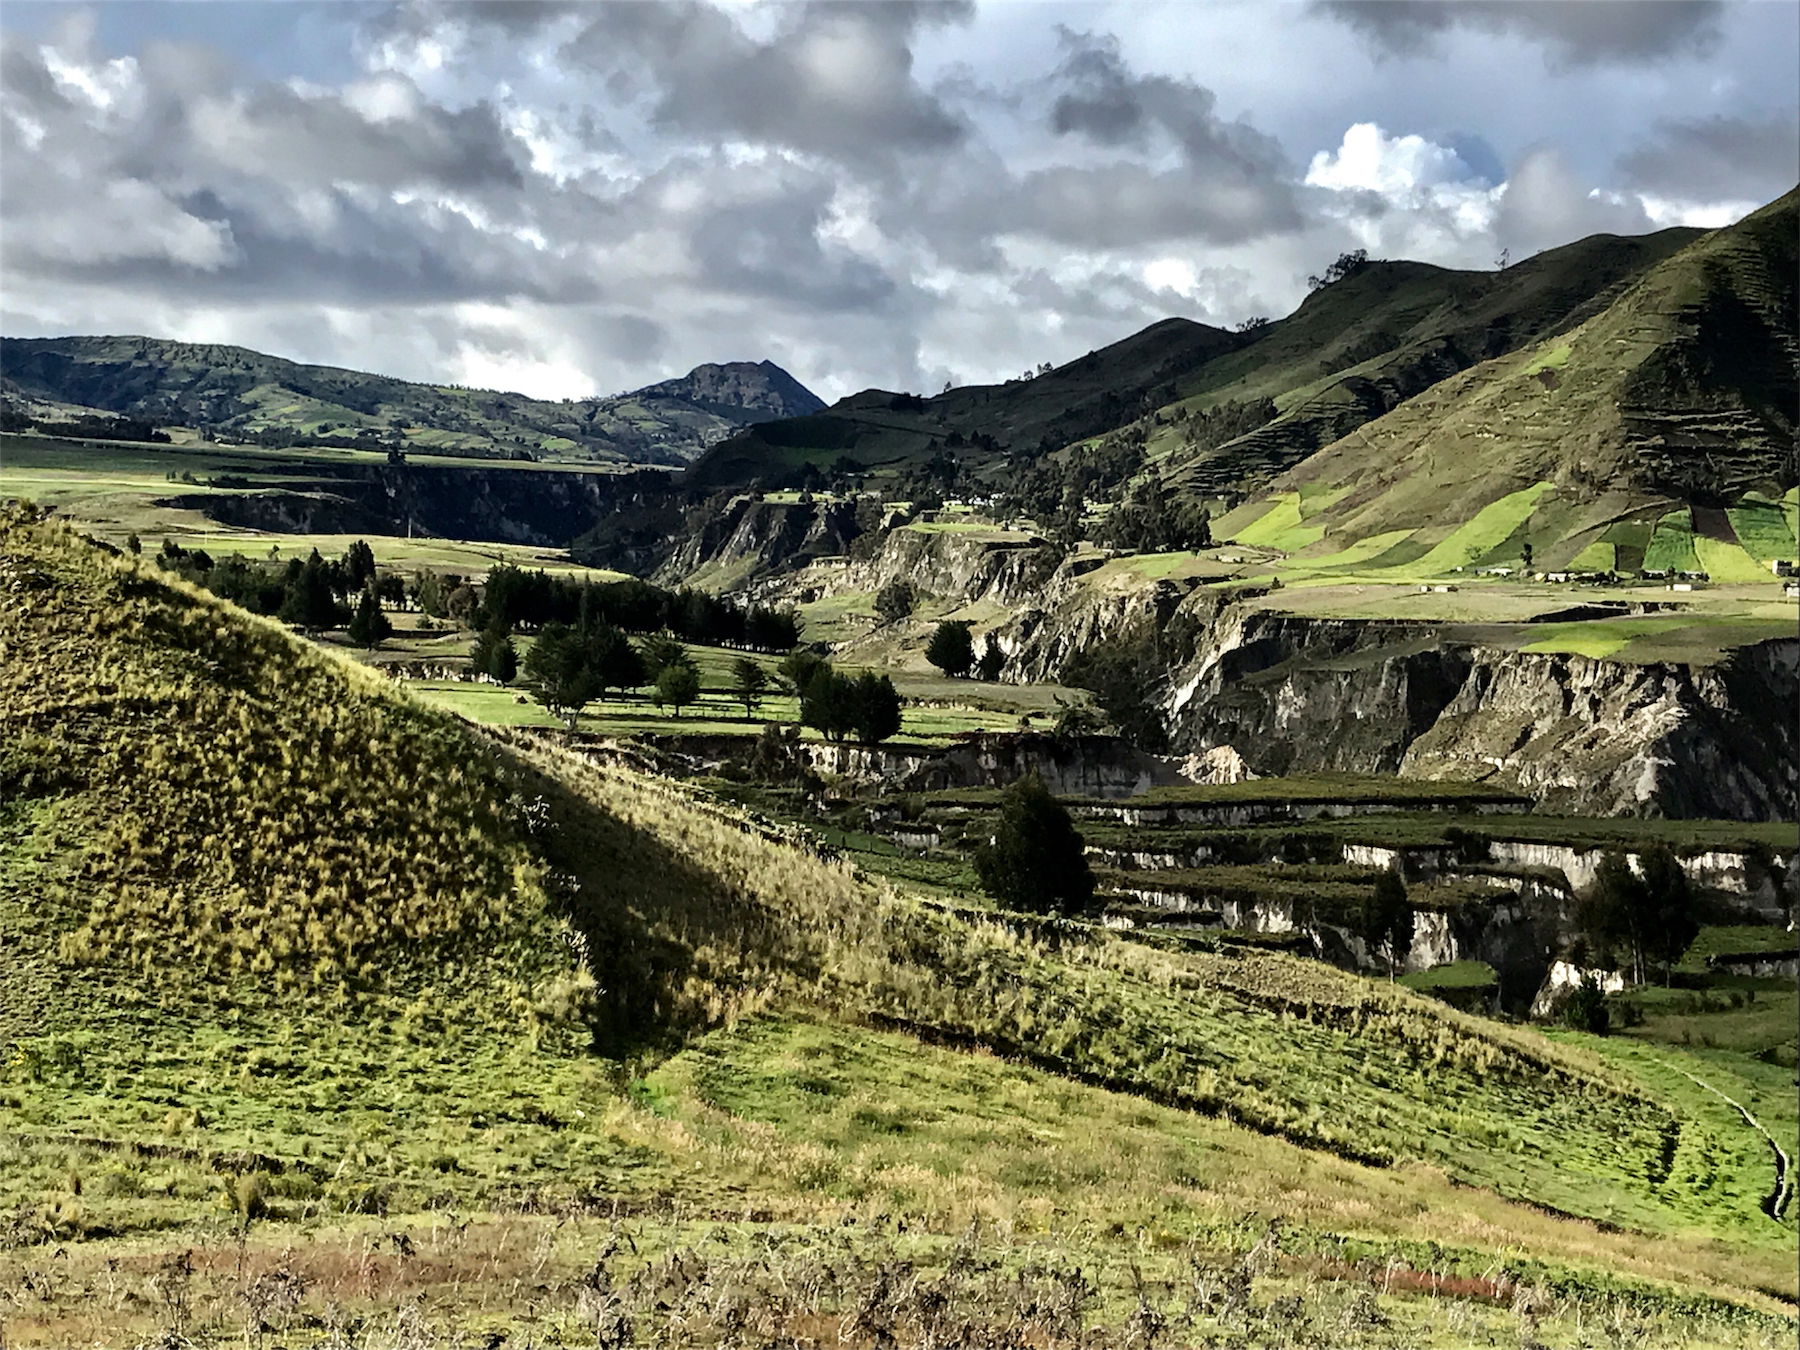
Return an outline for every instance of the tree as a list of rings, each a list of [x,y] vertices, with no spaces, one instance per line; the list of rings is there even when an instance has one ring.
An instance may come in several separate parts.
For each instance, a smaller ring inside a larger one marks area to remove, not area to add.
[[[519,663],[516,646],[503,627],[492,625],[478,636],[471,653],[471,664],[476,671],[503,684],[510,684],[517,676]]]
[[[654,683],[665,667],[671,664],[690,661],[686,648],[673,634],[665,631],[649,635],[640,641],[639,648],[647,678]]]
[[[1058,710],[1052,733],[1059,739],[1066,740],[1098,734],[1103,730],[1104,719],[1091,705],[1084,702],[1067,702],[1057,699]]]
[[[1384,943],[1388,946],[1389,975],[1391,981],[1410,952],[1415,928],[1415,914],[1408,902],[1405,883],[1396,869],[1383,872],[1361,903],[1358,922],[1361,935],[1371,948]]]
[[[859,710],[856,682],[852,679],[838,674],[828,664],[822,663],[808,679],[800,696],[800,715],[803,724],[815,728],[830,741],[841,742],[857,729]]]
[[[854,730],[860,740],[869,744],[876,744],[899,733],[902,723],[901,698],[889,676],[865,672],[853,680],[852,701]]]
[[[1366,248],[1341,253],[1327,268],[1323,275],[1308,276],[1309,291],[1315,291],[1349,277],[1366,265],[1369,260]]]
[[[883,586],[876,596],[875,605],[878,614],[887,622],[898,622],[912,615],[917,603],[917,591],[910,582],[903,579],[896,579]]]
[[[288,565],[294,570],[286,586],[277,616],[284,622],[308,631],[315,631],[335,627],[344,621],[344,613],[333,594],[325,565],[315,548],[304,563]]]
[[[1092,903],[1094,881],[1086,859],[1083,841],[1066,809],[1055,799],[1035,772],[1016,781],[1004,791],[992,842],[976,849],[976,871],[984,889],[1000,903],[1016,908],[1045,912],[1073,913]]]
[[[128,551],[135,556],[140,555],[142,551],[142,546],[141,541],[137,533],[134,532],[129,535],[126,546]]]
[[[991,682],[997,679],[1006,662],[1006,654],[991,631],[987,636],[977,667],[979,677],[984,681]]]
[[[1672,967],[1680,960],[1699,933],[1698,906],[1692,886],[1677,857],[1666,845],[1655,845],[1641,856],[1641,883],[1645,900],[1645,918],[1642,926],[1649,955],[1664,966],[1665,983],[1672,982]]]
[[[364,589],[376,573],[376,564],[372,549],[365,540],[357,539],[349,544],[340,565],[351,589]]]
[[[964,677],[976,660],[968,622],[944,621],[938,625],[926,649],[927,660],[953,678]]]
[[[571,731],[575,729],[580,710],[600,692],[597,676],[591,665],[587,645],[575,631],[560,623],[544,625],[526,658],[525,669],[535,684],[536,697],[548,710],[566,720]]]
[[[740,657],[732,664],[733,685],[737,698],[744,704],[747,716],[754,716],[769,684],[769,676],[760,664],[747,657]]]
[[[700,678],[694,666],[687,659],[683,659],[669,662],[662,667],[655,679],[655,697],[659,707],[666,703],[674,708],[675,716],[679,718],[681,708],[694,702],[700,694]]]
[[[604,698],[608,690],[636,688],[644,684],[648,678],[644,660],[622,631],[608,624],[602,624],[586,631],[585,638],[589,658],[599,690],[599,697]],[[684,649],[680,658],[684,661],[688,659]]]
[[[1630,958],[1635,977],[1641,981],[1642,952],[1641,929],[1649,906],[1644,884],[1631,868],[1624,854],[1616,851],[1603,852],[1592,882],[1577,897],[1575,925],[1598,961],[1611,965],[1622,953]]]
[[[392,625],[382,610],[379,599],[371,587],[361,593],[348,628],[348,635],[352,643],[371,651],[377,649],[385,639],[392,635]]]
[[[1168,742],[1168,733],[1148,682],[1146,673],[1158,668],[1154,638],[1141,637],[1133,639],[1116,638],[1076,652],[1063,671],[1062,682],[1091,692],[1096,702],[1120,735],[1139,748],[1154,753],[1165,749]]]
[[[1610,1029],[1610,1014],[1603,991],[1597,979],[1589,972],[1582,976],[1580,984],[1564,1000],[1560,1009],[1561,1020],[1566,1026],[1600,1036],[1606,1036]]]
[[[795,697],[803,699],[808,686],[819,671],[829,669],[829,663],[814,651],[794,651],[779,664],[778,673],[785,681]]]

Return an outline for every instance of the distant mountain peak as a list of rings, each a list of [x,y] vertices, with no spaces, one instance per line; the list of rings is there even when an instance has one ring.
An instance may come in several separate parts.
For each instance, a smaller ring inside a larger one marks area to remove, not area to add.
[[[636,390],[634,396],[673,398],[721,413],[728,411],[741,415],[739,420],[757,421],[809,415],[824,408],[826,404],[778,364],[766,359],[754,362],[703,363],[685,375]]]

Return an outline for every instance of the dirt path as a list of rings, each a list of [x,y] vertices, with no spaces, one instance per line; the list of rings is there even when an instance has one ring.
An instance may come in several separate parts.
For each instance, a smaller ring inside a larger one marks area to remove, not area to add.
[[[1762,1202],[1761,1207],[1770,1218],[1779,1220],[1791,1195],[1793,1187],[1792,1161],[1776,1139],[1745,1106],[1689,1071],[1665,1062],[1665,1066],[1674,1070],[1736,1110],[1751,1127],[1765,1139],[1775,1156],[1775,1181],[1772,1189]]]

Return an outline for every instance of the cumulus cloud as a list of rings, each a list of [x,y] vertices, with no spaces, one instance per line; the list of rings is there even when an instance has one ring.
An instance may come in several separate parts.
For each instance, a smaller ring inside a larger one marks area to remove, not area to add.
[[[1520,74],[1520,87],[1603,89],[1641,140],[1633,146],[1561,117],[1542,145],[1457,103],[1448,122],[1413,107],[1430,80],[1393,81],[1332,18],[1283,18],[1332,74],[1270,67],[1259,88],[1236,55],[1268,47],[1268,10],[1208,9],[1207,42],[1169,41],[1170,11],[1069,3],[586,4],[565,0],[412,0],[311,31],[306,64],[283,65],[303,6],[249,6],[218,41],[169,40],[153,6],[95,12],[7,6],[0,44],[0,324],[13,332],[135,331],[248,345],[309,360],[569,396],[631,388],[707,360],[772,358],[827,394],[998,378],[1101,346],[1172,313],[1220,324],[1292,308],[1312,274],[1345,248],[1477,268],[1590,232],[1713,220],[1783,189],[1795,153],[1791,118],[1714,107],[1705,80],[1686,104],[1636,67],[1688,48],[1739,13],[1672,4],[1637,15],[1629,33],[1611,5],[1584,17],[1478,3],[1337,14],[1442,83],[1484,35],[1541,43],[1560,68]],[[317,59],[317,32],[343,44],[335,62]],[[1270,104],[1330,109],[1285,122]]]
[[[1313,8],[1346,23],[1377,51],[1395,56],[1437,52],[1445,36],[1459,29],[1518,38],[1541,45],[1554,65],[1579,66],[1613,63],[1635,64],[1703,54],[1717,42],[1723,5],[1717,0],[1314,0]]]

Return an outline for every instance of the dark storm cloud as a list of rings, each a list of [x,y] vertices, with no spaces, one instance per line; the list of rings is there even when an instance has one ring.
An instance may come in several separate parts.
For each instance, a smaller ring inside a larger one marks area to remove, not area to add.
[[[1542,44],[1553,63],[1570,66],[1606,63],[1644,63],[1703,52],[1717,42],[1722,5],[1718,0],[1314,0],[1313,8],[1348,24],[1379,52],[1406,55],[1437,50],[1442,37],[1457,28],[1512,35]]]
[[[1624,184],[1665,197],[1692,200],[1722,199],[1765,201],[1780,195],[1800,183],[1800,118],[1793,110],[1761,119],[1719,116],[1695,120],[1658,122],[1650,139],[1621,157],[1618,167]]]
[[[592,19],[564,50],[569,57],[616,78],[627,88],[640,81],[653,101],[655,122],[664,129],[712,138],[774,144],[844,160],[881,160],[896,152],[941,151],[957,145],[969,131],[962,118],[914,79],[912,42],[920,27],[966,21],[974,12],[970,3],[803,4],[782,10],[776,32],[765,42],[749,36],[729,14],[697,0],[673,0],[669,3],[604,5],[591,9]]]

